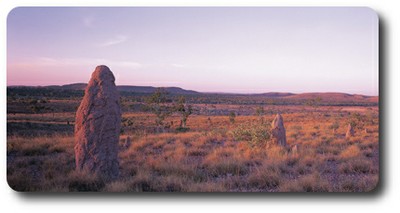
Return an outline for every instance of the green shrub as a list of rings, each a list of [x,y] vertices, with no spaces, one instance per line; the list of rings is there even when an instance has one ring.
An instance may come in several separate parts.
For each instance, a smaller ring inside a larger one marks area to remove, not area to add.
[[[257,146],[262,145],[267,143],[270,138],[270,127],[267,125],[262,125],[250,123],[245,123],[247,124],[242,124],[237,127],[233,130],[232,131],[233,138],[237,141],[247,141],[252,146]]]

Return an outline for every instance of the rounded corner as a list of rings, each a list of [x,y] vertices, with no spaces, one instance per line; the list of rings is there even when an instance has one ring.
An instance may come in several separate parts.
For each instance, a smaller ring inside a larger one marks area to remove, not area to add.
[[[13,8],[8,12],[6,20],[7,20],[7,24],[9,20],[11,15],[15,13],[15,11],[23,8],[27,8],[22,6],[21,6],[17,6]]]
[[[379,15],[377,11],[371,7],[367,6],[363,8],[368,11],[373,17],[374,15],[374,17],[377,23],[378,21],[379,23]]]
[[[382,185],[381,183],[381,179],[379,176],[375,184],[375,186],[370,189],[364,192],[370,194],[379,193],[377,192],[381,189]]]
[[[6,181],[9,188],[15,192],[18,193],[23,193],[24,191],[19,190],[10,184],[9,177],[8,175],[7,177],[7,181]]]

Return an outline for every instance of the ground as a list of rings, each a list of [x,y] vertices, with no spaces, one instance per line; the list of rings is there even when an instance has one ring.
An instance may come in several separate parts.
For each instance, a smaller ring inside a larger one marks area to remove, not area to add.
[[[174,114],[165,121],[167,127],[160,133],[155,133],[154,115],[149,112],[132,111],[123,113],[119,158],[121,174],[119,179],[113,182],[103,182],[90,175],[75,172],[73,128],[75,115],[73,110],[62,112],[10,112],[13,101],[9,101],[7,118],[7,177],[9,185],[17,191],[103,191],[134,192],[150,191],[165,192],[284,192],[301,191],[332,192],[365,192],[373,190],[379,182],[379,114],[377,106],[316,106],[294,105],[262,105],[265,111],[264,115],[255,115],[256,105],[230,104],[193,104],[197,112],[189,116],[187,124],[188,130],[177,131],[180,115]],[[267,146],[269,125],[277,112],[282,113],[287,137],[288,147]],[[349,122],[355,126],[355,136],[350,138],[344,138]],[[124,146],[127,135],[133,140],[129,147]],[[232,121],[227,112],[234,111],[236,115]],[[297,144],[297,152],[290,149]],[[80,102],[75,100],[73,108]],[[59,104],[60,100],[53,103]]]

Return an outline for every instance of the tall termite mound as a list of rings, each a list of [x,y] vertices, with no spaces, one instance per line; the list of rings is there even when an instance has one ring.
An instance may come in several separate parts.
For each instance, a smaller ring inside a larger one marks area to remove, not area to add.
[[[281,114],[278,113],[274,119],[271,124],[271,136],[272,144],[283,146],[286,146],[286,132]]]
[[[105,180],[111,180],[116,179],[119,175],[118,146],[120,130],[121,116],[121,112],[119,100],[119,95],[115,83],[115,78],[112,72],[107,66],[102,65],[96,67],[86,88],[83,99],[76,113],[75,128],[75,150],[76,170],[91,173]]]

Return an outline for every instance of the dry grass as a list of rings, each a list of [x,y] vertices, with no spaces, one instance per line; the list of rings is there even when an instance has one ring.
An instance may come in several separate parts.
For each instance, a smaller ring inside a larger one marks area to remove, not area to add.
[[[327,192],[331,191],[331,186],[327,180],[320,177],[319,173],[316,173],[308,175],[302,176],[297,179],[293,181],[286,182],[280,186],[279,190],[283,192]]]
[[[379,147],[378,122],[362,125],[369,130],[357,129],[353,138],[347,140],[344,135],[351,114],[333,110],[327,111],[320,109],[318,113],[306,112],[283,114],[289,145],[300,144],[298,153],[292,153],[286,148],[273,146],[269,148],[265,147],[266,139],[260,132],[248,129],[240,130],[249,132],[250,138],[238,138],[234,131],[247,126],[252,129],[254,125],[268,125],[274,115],[264,116],[265,123],[261,124],[258,116],[237,116],[233,125],[227,116],[192,115],[187,122],[190,132],[178,133],[174,132],[155,134],[149,129],[140,127],[152,126],[152,114],[136,113],[123,114],[125,118],[131,118],[135,124],[121,135],[121,149],[119,154],[121,171],[121,177],[112,183],[105,183],[87,174],[74,172],[73,137],[69,134],[56,134],[45,136],[22,137],[9,135],[7,142],[7,176],[9,185],[14,189],[20,191],[75,191],[146,192],[150,191],[161,192],[225,192],[229,191],[274,192],[280,191],[285,192],[355,192],[372,191],[378,182],[379,172]],[[44,122],[50,119],[45,116],[30,116],[14,115],[12,119],[40,119],[44,118]],[[132,145],[125,149],[122,145],[128,134],[132,139]],[[330,127],[335,122],[339,122],[339,127],[334,133]],[[178,125],[179,117],[171,117],[168,122],[173,121],[174,125]],[[376,113],[373,119],[377,120]]]
[[[356,145],[351,145],[349,146],[344,150],[340,153],[340,157],[343,159],[355,158],[356,157],[360,156],[360,150],[358,146]]]

